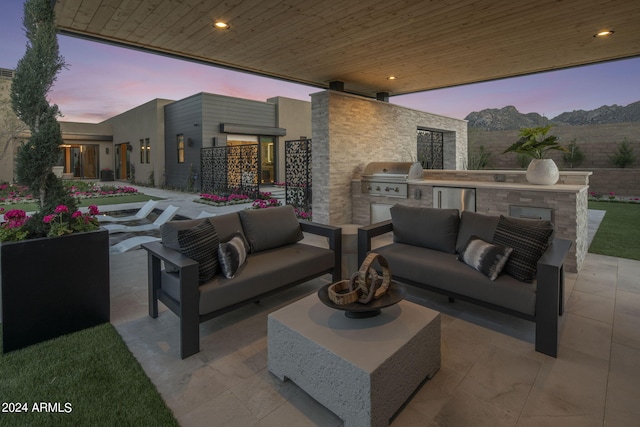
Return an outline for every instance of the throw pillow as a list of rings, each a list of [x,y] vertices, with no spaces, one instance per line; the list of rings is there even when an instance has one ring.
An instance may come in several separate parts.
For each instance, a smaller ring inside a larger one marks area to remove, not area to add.
[[[240,266],[242,266],[246,260],[247,254],[247,245],[242,235],[238,233],[232,239],[227,242],[220,244],[218,248],[218,256],[223,275],[227,278],[230,279],[234,278],[236,273]]]
[[[191,229],[178,230],[179,251],[186,256],[198,262],[199,282],[203,283],[214,277],[218,269],[218,261],[217,252],[219,241],[215,228],[207,219],[203,222]]]
[[[180,245],[178,241],[178,231],[181,230],[192,229],[208,220],[209,219],[194,219],[192,220],[178,220],[170,221],[162,225],[160,228],[161,237],[163,246],[167,247],[180,252]]]
[[[548,246],[550,237],[553,232],[552,224],[549,228],[539,227],[531,227],[511,220],[501,215],[493,238],[493,243],[501,246],[514,248],[503,270],[518,280],[525,282],[531,282],[535,279],[538,261]]]
[[[180,220],[170,221],[164,224],[160,228],[162,245],[176,251],[180,252],[180,245],[178,241],[178,231],[180,230],[191,229],[203,223],[206,219],[195,219],[191,220]],[[179,272],[178,268],[167,262],[164,262],[166,272]]]
[[[293,207],[289,205],[274,207],[262,209],[252,209],[240,211],[239,214],[243,228],[251,253],[257,252],[295,243],[302,239],[303,235]]]
[[[482,273],[492,281],[496,279],[504,267],[513,249],[507,247],[503,247],[491,244],[474,235],[469,240],[467,244],[458,256],[458,259],[473,268]]]
[[[403,243],[427,248],[449,253],[455,254],[459,223],[459,211],[455,209],[447,209],[412,207],[395,204],[390,210],[393,227],[394,242]]]

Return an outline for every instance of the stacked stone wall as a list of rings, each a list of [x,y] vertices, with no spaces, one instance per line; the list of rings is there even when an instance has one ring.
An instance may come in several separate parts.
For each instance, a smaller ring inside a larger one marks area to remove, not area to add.
[[[418,128],[443,131],[448,142],[444,148],[444,164],[446,169],[460,169],[466,155],[467,125],[466,121],[418,111],[388,103],[334,91],[312,94],[313,181],[313,196],[314,220],[326,224],[340,225],[352,222],[351,178],[360,174],[369,162],[380,161],[411,161],[416,159]]]

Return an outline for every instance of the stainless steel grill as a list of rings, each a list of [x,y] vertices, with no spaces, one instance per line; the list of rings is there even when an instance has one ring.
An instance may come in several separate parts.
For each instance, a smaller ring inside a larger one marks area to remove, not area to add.
[[[361,179],[361,192],[376,196],[383,196],[403,198],[408,198],[408,180],[417,179],[421,179],[423,175],[423,171],[420,163],[404,162],[371,162],[364,169]]]

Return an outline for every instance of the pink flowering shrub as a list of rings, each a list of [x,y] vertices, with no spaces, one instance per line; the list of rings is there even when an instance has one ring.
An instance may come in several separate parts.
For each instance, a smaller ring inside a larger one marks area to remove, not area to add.
[[[94,205],[89,206],[87,214],[80,211],[69,213],[69,208],[65,205],[59,205],[54,209],[54,214],[48,215],[43,218],[44,222],[50,225],[48,236],[50,237],[61,236],[67,234],[71,234],[75,232],[85,232],[95,230],[100,227],[96,216],[100,214],[98,207]]]
[[[69,212],[69,208],[65,205],[59,205],[54,209],[54,213],[42,217],[42,221],[48,228],[47,237],[53,237],[80,232],[85,232],[98,229],[99,225],[96,216],[100,214],[98,207],[94,205],[89,206],[88,212],[84,213],[80,211]],[[28,221],[33,221],[36,219],[27,216],[23,210],[10,210],[4,214],[5,221],[0,227],[0,241],[19,241],[28,238],[28,232],[24,229]]]
[[[23,228],[24,224],[31,218],[26,215],[25,211],[15,209],[4,212],[4,218],[5,222],[0,225],[0,241],[17,241],[24,240],[28,233]]]
[[[33,197],[27,186],[5,183],[0,183],[0,203],[6,204],[28,203],[33,201]]]
[[[228,196],[221,196],[213,194],[202,193],[198,201],[202,203],[218,206],[224,206],[239,203],[247,203],[251,201],[250,196],[232,193]],[[282,205],[281,201],[272,197],[272,193],[268,192],[259,192],[257,198],[252,203],[252,209],[263,209]],[[312,221],[312,212],[301,208],[294,208],[297,218]]]
[[[233,193],[227,196],[219,196],[219,195],[203,193],[204,194],[200,194],[200,202],[207,204],[215,205],[220,206],[236,204],[243,203],[248,203],[250,200],[249,196],[242,194],[237,194]]]
[[[70,195],[77,199],[81,199],[111,196],[117,196],[129,194],[136,194],[138,190],[129,186],[101,186],[93,182],[75,181],[63,182],[68,189]],[[5,183],[0,183],[0,204],[8,204],[29,203],[35,200],[28,187],[21,185]]]
[[[253,209],[261,209],[279,206],[281,206],[281,202],[278,199],[272,198],[268,199],[256,199],[253,203],[252,205]]]
[[[297,218],[305,220],[312,221],[312,212],[310,211],[306,211],[301,208],[294,208],[294,212],[295,212]]]

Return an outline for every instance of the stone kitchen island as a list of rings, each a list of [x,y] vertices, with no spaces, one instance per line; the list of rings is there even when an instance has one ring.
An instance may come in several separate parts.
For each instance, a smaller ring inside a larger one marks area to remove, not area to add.
[[[370,224],[372,220],[386,219],[383,212],[395,204],[423,207],[434,207],[433,187],[475,189],[475,212],[498,215],[529,216],[528,214],[548,213],[555,226],[555,236],[571,240],[573,244],[565,262],[566,272],[578,272],[583,263],[588,249],[588,178],[592,172],[561,172],[559,182],[554,185],[535,185],[526,183],[523,171],[495,171],[425,170],[422,179],[408,180],[407,198],[384,195],[373,195],[362,191],[362,183],[360,178],[353,179],[351,186],[353,223],[364,225]]]

